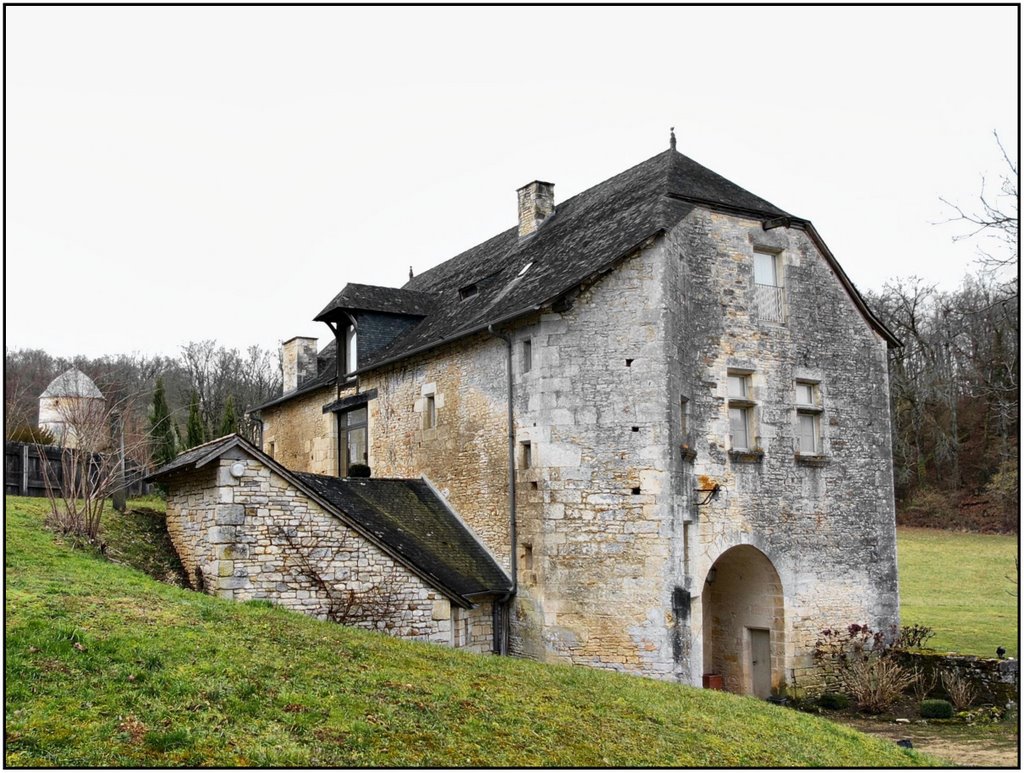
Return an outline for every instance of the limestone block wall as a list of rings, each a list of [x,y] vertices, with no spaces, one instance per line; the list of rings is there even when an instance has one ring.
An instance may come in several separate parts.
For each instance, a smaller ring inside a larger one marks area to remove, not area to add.
[[[453,606],[447,597],[340,522],[263,464],[239,451],[227,454],[218,462],[178,480],[171,485],[167,509],[168,532],[191,579],[199,568],[207,592],[237,600],[263,599],[322,618],[346,606],[345,624],[385,631],[397,636],[458,646],[485,653],[492,648],[491,603],[486,599],[471,611]],[[347,593],[333,594],[341,606],[332,606],[331,597],[313,577],[333,588],[354,593],[350,607]],[[229,469],[236,460],[245,466],[241,478],[235,478]]]
[[[374,477],[428,477],[504,566],[509,563],[506,345],[502,340],[482,334],[362,376],[360,391],[377,390],[377,398],[369,402],[369,458]],[[434,426],[429,426],[427,399],[433,398]]]
[[[685,529],[686,550],[680,556],[692,595],[690,681],[699,684],[700,670],[709,667],[703,652],[707,573],[719,556],[734,545],[751,545],[764,553],[778,572],[783,586],[785,682],[798,685],[815,680],[810,654],[820,629],[858,622],[884,629],[898,620],[898,604],[886,352],[886,342],[871,329],[810,239],[801,230],[780,228],[765,232],[760,222],[696,209],[665,238],[675,258],[668,261],[667,292],[677,300],[669,305],[667,336],[671,341],[670,403],[677,406],[687,397],[687,428],[678,414],[673,417],[673,488],[680,497],[692,489],[721,485],[721,495],[703,507],[690,507],[695,521]],[[727,377],[731,368],[747,371],[753,405],[751,435],[763,456],[731,457]],[[821,407],[822,454],[816,459],[796,458],[796,379],[816,381]],[[753,263],[755,249],[777,253],[784,303],[784,320],[768,322],[756,314]],[[683,457],[683,444],[696,454],[691,463]]]
[[[516,605],[514,651],[526,655],[663,677],[671,676],[673,666],[672,586],[669,563],[675,532],[675,501],[668,476],[670,450],[664,283],[665,250],[659,243],[624,261],[617,269],[581,292],[566,312],[544,314],[516,329],[514,346],[520,584]],[[522,351],[525,340],[530,342],[529,371]]]
[[[335,387],[328,387],[296,398],[280,405],[262,411],[263,429],[263,451],[289,469],[327,475],[337,475],[338,466],[337,453],[337,426],[334,413],[323,413],[323,406],[333,401],[336,397]],[[348,389],[342,396],[354,393],[354,389]]]

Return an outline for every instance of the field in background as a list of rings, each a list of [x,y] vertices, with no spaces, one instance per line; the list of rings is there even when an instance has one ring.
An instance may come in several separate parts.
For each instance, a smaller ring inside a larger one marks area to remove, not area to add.
[[[1018,554],[1018,542],[1015,536],[972,534],[929,529],[902,527],[898,529],[898,556],[902,623],[927,625],[937,633],[926,645],[932,648],[995,658],[996,647],[1003,646],[1012,657],[1019,657],[1018,638],[1018,600],[1017,568],[1014,561]]]

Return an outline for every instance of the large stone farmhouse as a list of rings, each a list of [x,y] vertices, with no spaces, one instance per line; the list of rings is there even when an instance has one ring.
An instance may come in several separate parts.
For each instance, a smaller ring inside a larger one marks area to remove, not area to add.
[[[394,288],[348,284],[314,317],[330,329],[330,341],[318,350],[316,338],[293,338],[283,345],[284,395],[260,407],[261,449],[232,436],[195,449],[154,475],[169,485],[169,527],[186,564],[211,592],[239,599],[264,598],[317,614],[455,646],[617,670],[762,695],[815,682],[811,652],[821,628],[858,622],[884,628],[897,622],[898,604],[886,349],[899,343],[872,314],[811,223],[753,195],[676,151],[672,148],[559,204],[552,183],[535,181],[519,189],[517,225]],[[331,611],[362,598],[370,599],[349,618]]]

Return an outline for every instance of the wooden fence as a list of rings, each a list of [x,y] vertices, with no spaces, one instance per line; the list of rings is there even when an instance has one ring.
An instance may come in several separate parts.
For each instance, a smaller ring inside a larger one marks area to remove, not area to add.
[[[25,443],[7,441],[5,446],[4,490],[7,495],[34,496],[46,496],[47,488],[42,465],[48,463],[50,477],[52,484],[63,487],[63,466],[61,462],[62,448],[54,446],[42,446]],[[146,470],[131,462],[126,460],[125,471],[127,496],[137,496],[150,492],[152,485],[141,482]],[[94,454],[95,465],[99,466],[101,458],[99,454]]]

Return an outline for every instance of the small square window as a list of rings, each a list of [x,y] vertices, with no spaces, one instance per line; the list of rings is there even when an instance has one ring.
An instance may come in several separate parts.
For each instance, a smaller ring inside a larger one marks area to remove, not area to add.
[[[730,373],[728,376],[728,394],[729,398],[747,399],[748,395],[748,376],[741,374],[734,374]]]
[[[817,406],[816,384],[809,382],[804,382],[798,381],[796,384],[796,401],[799,406]]]

